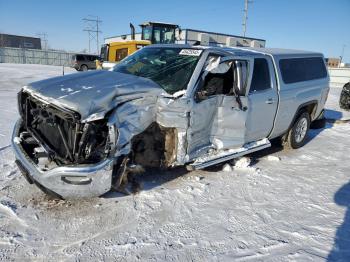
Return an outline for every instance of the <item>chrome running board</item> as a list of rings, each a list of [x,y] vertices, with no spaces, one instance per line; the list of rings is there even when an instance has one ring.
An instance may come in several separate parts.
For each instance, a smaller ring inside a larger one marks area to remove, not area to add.
[[[209,153],[204,156],[199,158],[194,162],[188,166],[190,169],[195,170],[202,169],[206,167],[221,163],[241,156],[257,151],[270,147],[271,147],[271,145],[270,141],[266,138],[263,139],[255,142],[252,142],[245,144],[242,148],[224,150],[213,153]]]

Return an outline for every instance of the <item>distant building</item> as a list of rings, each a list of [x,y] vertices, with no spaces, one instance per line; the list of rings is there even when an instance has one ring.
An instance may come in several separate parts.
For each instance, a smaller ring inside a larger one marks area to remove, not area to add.
[[[340,63],[340,59],[338,58],[326,58],[325,60],[328,67],[339,67]]]
[[[36,37],[21,36],[15,35],[4,34],[0,34],[0,47],[9,47],[20,48],[37,49],[41,49],[41,39]]]

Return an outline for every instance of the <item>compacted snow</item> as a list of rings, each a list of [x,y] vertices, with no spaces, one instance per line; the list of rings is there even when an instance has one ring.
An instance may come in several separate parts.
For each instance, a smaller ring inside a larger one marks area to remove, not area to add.
[[[62,74],[62,68],[53,66],[0,64],[0,260],[58,260],[173,261],[350,261],[350,124],[330,121],[323,130],[312,130],[307,144],[299,150],[285,151],[276,146],[249,156],[251,158],[241,160],[200,171],[187,172],[183,169],[148,174],[141,178],[143,190],[136,195],[126,196],[110,192],[103,197],[76,201],[51,200],[36,187],[27,183],[15,165],[10,140],[13,125],[17,117],[16,94],[21,87],[29,82]],[[337,104],[341,90],[334,88],[330,91],[326,115],[330,119],[348,119],[350,114],[340,110]],[[71,73],[73,69],[65,69]]]

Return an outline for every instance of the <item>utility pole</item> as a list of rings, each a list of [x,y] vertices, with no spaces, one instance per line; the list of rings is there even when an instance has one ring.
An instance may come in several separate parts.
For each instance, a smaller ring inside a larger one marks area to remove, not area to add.
[[[247,20],[248,18],[248,4],[253,2],[249,0],[243,0],[245,1],[244,8],[243,12],[244,12],[242,27],[243,25],[243,37],[247,36],[246,35]]]
[[[35,34],[39,37],[40,37],[42,46],[42,49],[47,50],[48,48],[48,46],[47,33],[43,32]]]
[[[344,44],[343,43],[342,50],[340,58],[339,66],[340,68],[343,58],[346,45]]]
[[[99,34],[103,32],[99,30],[99,26],[102,21],[101,20],[100,21],[98,16],[93,16],[89,15],[88,17],[83,19],[85,26],[86,27],[82,30],[88,32],[88,36],[89,40],[88,39],[89,54],[91,51],[91,41],[96,40],[96,54],[100,53],[99,52]]]

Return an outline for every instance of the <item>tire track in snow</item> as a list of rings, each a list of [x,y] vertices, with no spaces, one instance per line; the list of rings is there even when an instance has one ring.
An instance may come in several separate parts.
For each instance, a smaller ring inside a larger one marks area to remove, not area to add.
[[[15,212],[11,207],[7,205],[2,202],[0,202],[0,213],[2,213],[4,214],[11,219],[19,222],[22,226],[27,227],[28,227],[27,223],[25,221],[18,217],[18,216]]]
[[[10,145],[5,145],[7,146],[0,147],[0,151],[2,151],[12,146]],[[0,135],[1,135],[1,134],[0,133]]]

